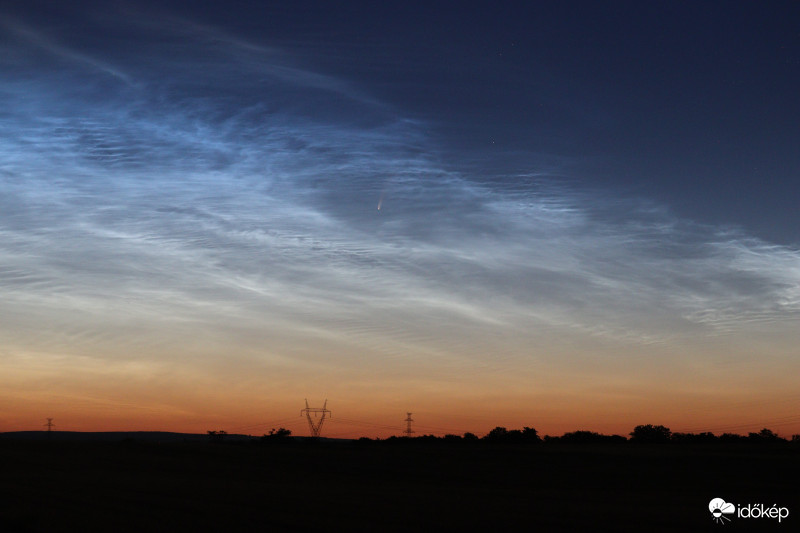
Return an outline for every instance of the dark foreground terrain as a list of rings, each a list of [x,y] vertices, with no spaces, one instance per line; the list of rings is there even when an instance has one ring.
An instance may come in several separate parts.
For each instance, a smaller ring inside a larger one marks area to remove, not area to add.
[[[541,444],[536,446],[492,445],[480,442],[468,443],[305,442],[292,440],[268,446],[255,442],[155,443],[129,440],[118,442],[84,442],[0,440],[0,531],[15,532],[101,531],[106,532],[213,531],[631,531],[797,531],[800,524],[800,450],[797,446],[695,445],[638,445],[631,443],[604,445]],[[773,519],[734,519],[724,526],[714,523],[707,504],[716,496],[729,502],[787,506],[791,514],[779,524]]]

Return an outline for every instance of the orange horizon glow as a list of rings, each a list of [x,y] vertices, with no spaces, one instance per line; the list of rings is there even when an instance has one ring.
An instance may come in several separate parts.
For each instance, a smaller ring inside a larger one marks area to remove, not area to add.
[[[674,432],[688,433],[713,432],[716,436],[724,433],[745,434],[767,428],[785,438],[800,433],[800,425],[792,410],[792,402],[766,398],[757,405],[747,406],[730,399],[726,402],[710,401],[699,407],[687,398],[676,404],[667,397],[635,408],[623,402],[586,397],[560,398],[538,408],[526,407],[523,396],[512,402],[484,401],[462,400],[460,408],[434,401],[401,408],[402,401],[389,401],[386,408],[365,409],[358,401],[328,397],[328,407],[333,414],[324,423],[322,436],[339,438],[384,438],[404,435],[406,411],[412,412],[414,436],[474,433],[481,437],[498,425],[512,430],[533,426],[541,435],[559,436],[572,431],[592,431],[603,434],[628,436],[635,426],[642,424],[664,425]],[[28,402],[12,401],[4,394],[6,408],[0,421],[0,432],[45,430],[45,414],[53,419],[55,431],[101,432],[108,431],[156,431],[203,434],[211,430],[223,430],[229,433],[259,436],[279,427],[290,429],[295,436],[309,436],[307,419],[299,413],[304,402],[260,402],[233,397],[224,405],[214,402],[196,402],[192,407],[116,401],[110,402],[88,397],[60,403],[43,395]],[[252,405],[244,413],[236,400]],[[310,398],[310,406],[323,403]],[[496,407],[482,408],[481,404]]]
[[[415,366],[392,365],[370,366],[368,360],[357,358],[338,367],[301,365],[273,357],[275,364],[262,364],[245,355],[234,357],[147,354],[136,359],[38,354],[6,358],[5,372],[0,377],[0,431],[42,430],[48,416],[53,418],[57,431],[159,431],[203,433],[212,429],[258,436],[283,426],[300,436],[309,434],[306,420],[299,415],[307,397],[312,407],[326,400],[333,416],[324,425],[323,436],[384,438],[403,434],[406,412],[413,412],[415,434],[461,434],[468,432],[481,436],[498,425],[511,429],[533,427],[542,435],[558,436],[567,432],[582,430],[627,436],[638,424],[666,425],[674,432],[749,433],[766,427],[785,437],[800,433],[800,418],[792,410],[796,400],[794,371],[777,371],[778,367],[792,368],[798,365],[782,357],[757,361],[741,357],[734,346],[739,340],[735,336],[699,360],[675,355],[675,347],[664,346],[650,348],[647,357],[606,348],[592,352],[566,351],[525,360],[506,359],[502,365],[486,363],[468,353],[456,358],[443,357],[433,362],[411,352],[404,361],[415,361]],[[417,367],[428,369],[418,377]],[[476,361],[471,367],[462,361]],[[306,350],[317,352],[312,344]]]

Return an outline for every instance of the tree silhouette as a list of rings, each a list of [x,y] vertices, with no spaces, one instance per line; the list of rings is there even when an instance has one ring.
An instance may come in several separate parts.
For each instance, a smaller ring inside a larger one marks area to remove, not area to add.
[[[504,427],[496,427],[483,437],[483,441],[498,443],[539,443],[541,440],[536,429],[525,426],[522,430],[508,430]]]
[[[724,433],[719,436],[719,442],[739,442],[747,439],[741,435],[737,434],[729,433]]]
[[[748,434],[748,439],[750,440],[762,442],[776,442],[784,440],[775,433],[767,428],[763,428],[759,433],[752,432]]]
[[[490,442],[502,442],[506,440],[508,436],[508,430],[504,427],[497,426],[493,429],[483,437],[483,440]]]
[[[671,437],[671,433],[670,429],[662,425],[656,425],[648,424],[646,425],[640,425],[635,427],[633,432],[630,433],[632,440],[636,442],[647,443],[656,443],[669,442]]]
[[[522,431],[522,440],[529,442],[540,442],[541,440],[536,429],[529,427],[525,426]]]
[[[619,435],[606,435],[591,431],[579,430],[580,431],[568,432],[560,437],[552,438],[548,438],[548,441],[559,441],[565,443],[584,444],[601,443],[623,442],[627,440]]]
[[[697,433],[699,434],[691,433],[673,433],[671,438],[673,442],[684,443],[709,443],[717,441],[718,439],[713,433],[709,432]]]

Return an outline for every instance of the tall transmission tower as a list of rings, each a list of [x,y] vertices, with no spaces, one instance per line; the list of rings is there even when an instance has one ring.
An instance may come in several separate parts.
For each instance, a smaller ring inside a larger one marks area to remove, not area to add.
[[[48,428],[47,431],[49,434],[52,430],[52,426],[53,427],[56,425],[52,422],[53,418],[47,418],[47,423],[43,425],[46,426]]]
[[[412,429],[411,425],[414,420],[411,417],[412,413],[411,412],[407,412],[407,418],[405,419],[406,425],[407,423],[406,428],[404,432],[406,437],[411,437],[411,434],[416,432]]]
[[[305,403],[306,407],[301,410],[301,417],[304,413],[308,421],[312,437],[319,437],[322,426],[327,416],[332,416],[331,411],[326,408],[327,403],[327,399],[326,399],[322,408],[310,408],[306,398]],[[312,413],[315,416],[312,418]]]

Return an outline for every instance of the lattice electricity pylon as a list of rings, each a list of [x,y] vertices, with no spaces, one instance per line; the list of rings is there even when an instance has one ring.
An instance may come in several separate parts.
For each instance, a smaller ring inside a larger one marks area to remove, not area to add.
[[[56,425],[52,422],[53,418],[47,418],[48,423],[44,424],[44,426],[48,427],[47,431],[50,432],[52,431],[52,427],[53,427]]]
[[[407,424],[406,430],[404,432],[406,435],[406,437],[411,437],[412,434],[416,432],[411,427],[413,420],[411,417],[412,413],[411,412],[407,412],[407,419],[404,420]]]
[[[322,426],[327,416],[332,416],[331,411],[326,408],[327,403],[327,399],[326,399],[322,408],[310,408],[307,399],[305,400],[306,408],[301,410],[301,417],[304,413],[307,418],[311,432],[313,437],[319,437]],[[310,417],[313,412],[314,418]]]

